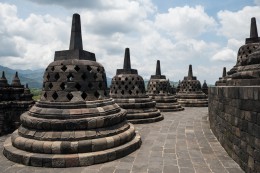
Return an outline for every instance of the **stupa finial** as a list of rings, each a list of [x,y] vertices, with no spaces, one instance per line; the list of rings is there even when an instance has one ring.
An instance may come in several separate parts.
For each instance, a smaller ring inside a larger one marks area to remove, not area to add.
[[[72,50],[78,49],[83,50],[82,38],[81,29],[80,15],[76,13],[72,15],[74,16],[73,17],[71,30],[70,47],[69,49]]]
[[[189,65],[188,77],[192,78],[193,76],[192,65]]]
[[[2,73],[2,77],[0,78],[5,79],[6,79],[4,70]]]
[[[246,44],[251,43],[256,43],[260,42],[260,38],[258,36],[257,26],[256,22],[256,18],[254,17],[251,18],[250,34],[250,38],[246,38]]]
[[[223,67],[223,72],[222,77],[226,77],[226,67]]]
[[[125,48],[125,52],[124,61],[123,69],[131,69],[130,53],[130,49],[129,48]]]
[[[160,64],[160,60],[157,60],[156,69],[156,75],[161,76],[161,71]]]

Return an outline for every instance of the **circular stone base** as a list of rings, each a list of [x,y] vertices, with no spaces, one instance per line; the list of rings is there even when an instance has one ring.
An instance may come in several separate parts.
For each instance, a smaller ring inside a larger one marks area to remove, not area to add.
[[[208,107],[208,100],[202,99],[180,99],[178,100],[181,105],[185,107]]]
[[[72,167],[87,166],[101,163],[114,160],[125,156],[129,154],[139,148],[141,144],[141,137],[137,134],[132,140],[125,144],[117,147],[101,151],[95,152],[86,153],[68,154],[49,154],[33,153],[21,150],[18,149],[12,146],[11,137],[10,137],[5,141],[4,146],[3,154],[10,160],[17,163],[22,164],[29,166],[46,167],[61,168],[68,167]]]
[[[178,107],[180,108],[173,108],[175,109],[167,108],[160,108],[160,111],[163,112],[171,112],[182,111],[185,109],[182,107]]]
[[[139,124],[148,123],[152,123],[160,121],[164,119],[165,118],[161,115],[156,117],[151,118],[137,119],[129,119],[128,121],[133,124]]]

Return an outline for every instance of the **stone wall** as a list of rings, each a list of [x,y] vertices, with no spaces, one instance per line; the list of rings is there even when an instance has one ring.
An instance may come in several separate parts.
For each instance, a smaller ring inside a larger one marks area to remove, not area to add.
[[[247,87],[240,87],[225,86],[221,87],[209,87],[209,118],[211,129],[227,152],[241,167],[246,172],[254,172],[252,173],[260,172],[260,87],[253,86]]]

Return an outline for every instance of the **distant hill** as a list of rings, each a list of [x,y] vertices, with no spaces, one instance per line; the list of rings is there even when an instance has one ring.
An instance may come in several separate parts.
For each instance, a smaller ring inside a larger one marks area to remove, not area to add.
[[[7,79],[9,84],[11,84],[13,77],[14,76],[16,71],[17,71],[22,84],[25,85],[27,82],[30,88],[34,88],[41,89],[42,87],[43,77],[45,69],[29,70],[12,69],[7,67],[1,66],[0,64],[0,78],[2,74],[2,71],[5,71],[5,75]],[[108,77],[107,78],[107,85],[110,87],[112,78]]]
[[[19,70],[13,69],[6,67],[0,65],[0,72],[5,71],[5,75],[7,79],[9,84],[11,84],[13,77],[14,76],[16,71],[17,71],[22,84],[25,85],[27,82],[30,88],[41,88],[42,86],[42,80],[44,69],[34,70]]]

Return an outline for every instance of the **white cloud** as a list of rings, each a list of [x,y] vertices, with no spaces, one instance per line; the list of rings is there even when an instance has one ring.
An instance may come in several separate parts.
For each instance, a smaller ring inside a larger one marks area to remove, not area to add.
[[[211,17],[207,15],[207,14],[202,6],[198,6],[194,7],[185,6],[183,7],[170,8],[167,13],[157,14],[156,17],[155,23],[157,27],[178,39],[189,38],[194,38],[200,35],[205,32],[207,32],[211,30],[213,30],[216,25],[216,24],[215,20]]]
[[[239,40],[244,40],[249,37],[250,33],[250,25],[251,17],[256,17],[257,23],[260,28],[260,6],[247,6],[240,10],[235,12],[229,11],[222,11],[218,12],[218,17],[220,21],[221,26],[219,30],[219,34],[224,36],[228,38],[231,38]]]
[[[236,52],[231,49],[227,48],[225,48],[221,50],[215,54],[212,58],[213,61],[217,61],[230,62],[234,62],[235,64],[236,60]]]

